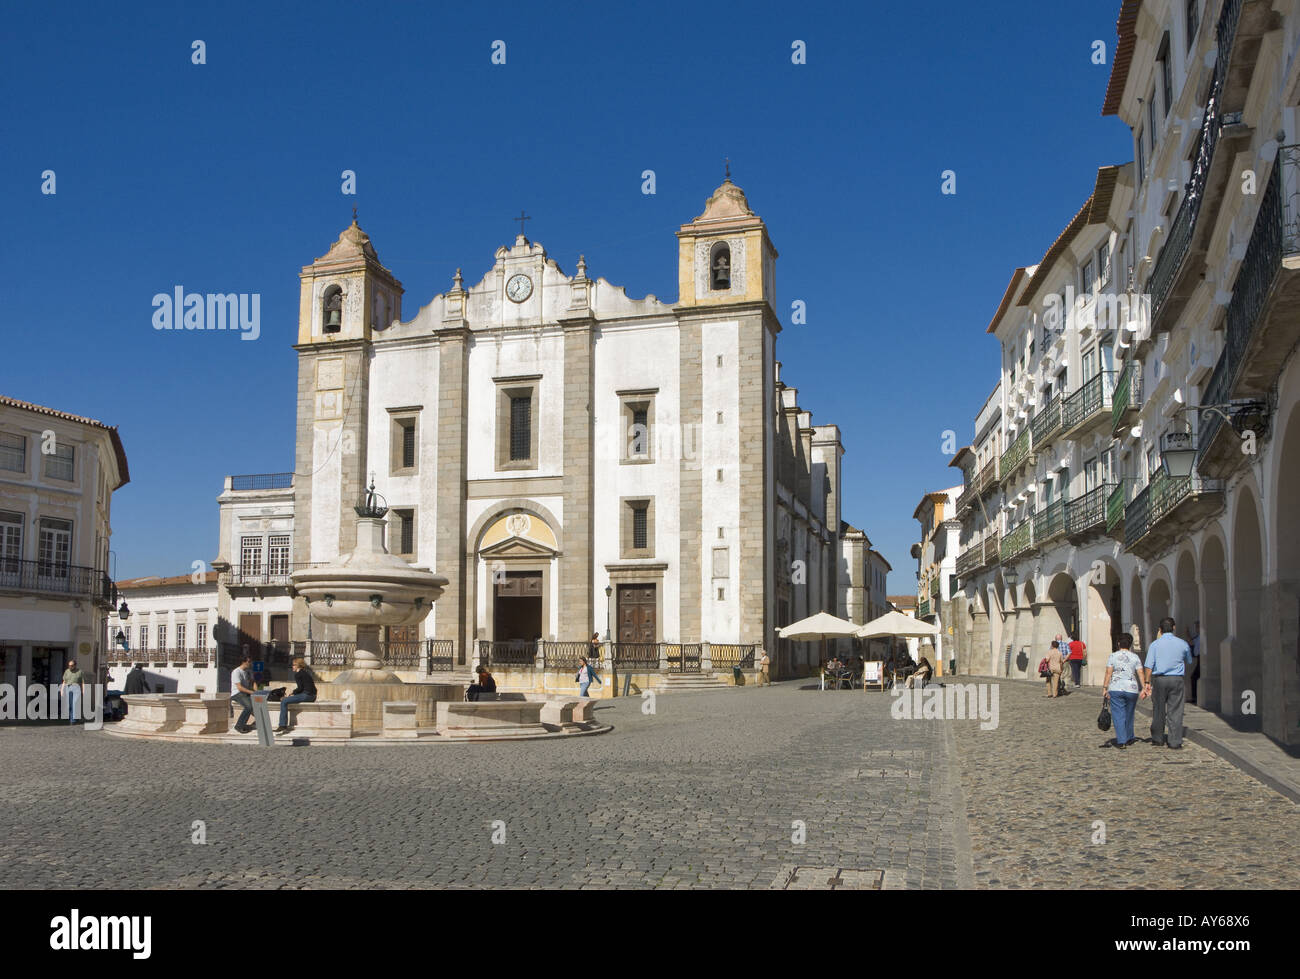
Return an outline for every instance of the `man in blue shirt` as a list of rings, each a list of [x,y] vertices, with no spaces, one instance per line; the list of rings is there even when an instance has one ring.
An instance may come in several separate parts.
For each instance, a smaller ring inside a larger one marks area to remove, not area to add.
[[[1166,722],[1168,729],[1168,748],[1181,750],[1182,744],[1185,685],[1184,679],[1185,667],[1194,661],[1188,643],[1174,635],[1175,622],[1172,618],[1166,617],[1159,622],[1160,634],[1149,646],[1144,665],[1144,695],[1152,698],[1153,716],[1151,730],[1151,744],[1158,746],[1165,746]]]

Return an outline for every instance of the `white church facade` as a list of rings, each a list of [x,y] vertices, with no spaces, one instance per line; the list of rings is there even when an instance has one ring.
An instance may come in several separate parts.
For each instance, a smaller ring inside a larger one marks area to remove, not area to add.
[[[540,642],[579,643],[597,633],[637,659],[661,644],[705,645],[717,664],[750,666],[767,650],[777,676],[805,672],[817,662],[813,646],[776,642],[776,628],[819,610],[838,611],[849,583],[841,534],[840,431],[835,425],[814,426],[795,389],[781,382],[776,346],[781,327],[775,309],[775,247],[741,189],[727,179],[709,199],[702,215],[678,230],[679,296],[676,303],[629,298],[623,288],[589,276],[581,256],[572,276],[521,233],[476,283],[467,285],[457,269],[451,288],[403,320],[403,288],[354,219],[326,254],[301,270],[295,471],[268,505],[266,535],[279,531],[280,555],[258,554],[267,571],[331,561],[355,546],[354,506],[372,481],[389,506],[388,550],[450,579],[425,623],[384,637],[389,644],[433,639],[458,668]],[[309,618],[308,605],[294,597],[285,604],[291,643],[356,640]],[[253,570],[239,531],[223,517],[221,552],[213,563],[225,585]],[[266,641],[271,627],[235,615],[227,600],[222,616],[226,642]]]

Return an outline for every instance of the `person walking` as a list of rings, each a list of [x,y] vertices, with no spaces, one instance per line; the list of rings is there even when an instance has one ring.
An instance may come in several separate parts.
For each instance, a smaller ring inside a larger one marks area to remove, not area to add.
[[[1054,699],[1060,695],[1061,687],[1061,678],[1064,661],[1062,655],[1062,642],[1058,639],[1052,641],[1051,648],[1047,658],[1048,662],[1049,675],[1047,684],[1048,692],[1047,696]]]
[[[771,685],[770,672],[770,658],[765,648],[759,661],[758,686]]]
[[[1201,644],[1200,625],[1199,621],[1195,619],[1189,644],[1194,663],[1190,675],[1190,695],[1188,699],[1191,704],[1198,704],[1197,694],[1201,670],[1200,650]]]
[[[1165,746],[1177,750],[1182,749],[1185,688],[1185,667],[1193,662],[1189,645],[1174,634],[1175,622],[1171,617],[1164,617],[1159,624],[1159,634],[1148,648],[1143,670],[1144,694],[1153,698],[1153,713],[1151,729],[1151,743],[1156,746]]]
[[[84,674],[78,667],[75,660],[69,660],[60,685],[60,696],[66,701],[69,724],[76,723],[82,692],[82,685],[84,681]]]
[[[251,729],[246,724],[253,714],[253,704],[251,697],[255,690],[250,670],[252,661],[251,655],[245,653],[240,662],[231,672],[231,702],[241,706],[243,710],[235,725],[235,730],[240,733],[249,733]]]
[[[593,667],[589,665],[588,660],[584,657],[580,657],[580,666],[576,678],[580,688],[580,696],[584,698],[588,696],[588,689],[592,682],[602,686],[603,684]]]
[[[136,663],[125,679],[124,690],[124,695],[133,695],[144,694],[148,692],[145,674],[141,663]]]
[[[1069,665],[1072,673],[1073,686],[1077,689],[1081,686],[1081,671],[1085,657],[1086,645],[1075,636],[1067,644]]]
[[[1132,636],[1122,634],[1118,639],[1117,648],[1109,657],[1103,682],[1104,698],[1109,702],[1114,725],[1116,746],[1122,749],[1135,742],[1134,729],[1134,719],[1136,703],[1143,695],[1141,677],[1142,662],[1132,651]]]
[[[283,733],[289,731],[288,718],[288,705],[305,702],[312,703],[317,699],[317,690],[314,678],[304,659],[297,658],[292,661],[295,674],[296,687],[293,692],[281,700],[280,707],[279,722],[273,733]]]

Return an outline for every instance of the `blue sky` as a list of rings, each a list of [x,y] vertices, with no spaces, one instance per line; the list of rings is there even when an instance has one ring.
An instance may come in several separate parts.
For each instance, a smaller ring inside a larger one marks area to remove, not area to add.
[[[676,227],[695,217],[721,179],[724,156],[778,248],[779,359],[815,424],[839,423],[845,443],[844,519],[864,529],[893,565],[890,592],[913,591],[914,508],[922,493],[955,481],[940,448],[944,429],[969,442],[974,416],[996,381],[998,345],[983,333],[1014,266],[1035,263],[1090,192],[1096,167],[1130,158],[1128,128],[1099,112],[1110,67],[1090,63],[1095,38],[1113,49],[1119,0],[1061,3],[795,4],[349,4],[324,1],[298,7],[270,3],[21,5],[9,9],[0,49],[0,176],[8,189],[0,248],[7,287],[0,392],[119,425],[133,479],[113,500],[118,577],[180,573],[216,556],[216,498],[225,475],[293,469],[298,269],[324,253],[350,219],[354,202],[382,260],[405,285],[405,317],[446,288],[457,265],[475,283],[519,227],[509,219],[526,208],[529,232],[569,274],[583,252],[591,274],[627,287],[629,295],[676,299]],[[153,330],[151,297],[174,289],[261,294],[261,337]],[[790,302],[807,302],[808,324],[790,326]],[[356,198],[340,194],[342,170],[357,172]],[[957,171],[957,195],[939,193],[943,170]],[[657,172],[657,194],[641,194],[642,170]],[[55,170],[57,194],[41,194],[41,172]],[[791,64],[792,41],[806,41],[807,64]],[[506,41],[506,65],[491,65],[491,44]],[[206,42],[206,65],[191,64],[193,40]]]

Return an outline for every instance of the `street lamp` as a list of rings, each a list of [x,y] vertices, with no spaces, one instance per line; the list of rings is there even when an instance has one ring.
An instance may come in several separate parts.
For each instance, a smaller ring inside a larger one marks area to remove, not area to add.
[[[1161,437],[1161,465],[1167,477],[1180,478],[1190,476],[1196,455],[1196,448],[1191,432],[1168,432]]]
[[[1014,588],[1018,581],[1018,573],[1014,567],[1008,567],[1003,570],[1004,580],[1008,586]]]
[[[607,585],[604,590],[607,601],[607,621],[606,642],[611,641],[611,606],[612,586]]]
[[[126,621],[130,615],[130,611],[126,602],[123,600],[117,612],[118,616],[121,621]]]

